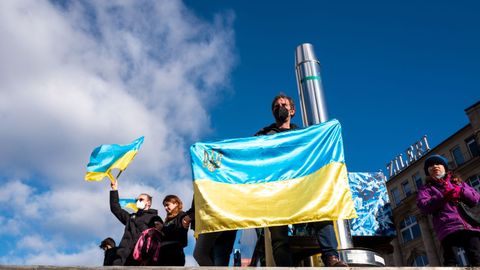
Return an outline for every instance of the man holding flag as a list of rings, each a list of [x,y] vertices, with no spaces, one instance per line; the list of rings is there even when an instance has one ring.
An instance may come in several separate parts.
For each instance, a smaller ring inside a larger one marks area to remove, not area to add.
[[[295,109],[293,99],[284,95],[278,95],[273,100],[271,109],[276,122],[263,128],[256,133],[255,136],[268,135],[294,130],[298,128],[295,124],[291,123],[291,119],[295,114]],[[287,224],[282,226],[277,226],[266,228],[270,230],[273,254],[276,266],[293,266],[292,258],[290,250],[288,235],[288,228]],[[260,257],[265,256],[265,243],[264,236],[260,234],[255,247],[254,256],[258,256],[258,259],[265,259]]]
[[[118,186],[117,179],[121,174],[133,160],[144,141],[143,135],[131,143],[126,145],[110,144],[101,145],[95,148],[91,154],[89,162],[87,166],[87,172],[85,176],[85,181],[101,181],[106,177],[110,179],[111,183],[110,200],[110,207],[111,211],[125,227],[123,236],[117,250],[118,257],[113,263],[113,265],[127,266],[132,265],[139,265],[139,262],[135,261],[133,257],[133,250],[138,239],[143,231],[153,226],[152,222],[152,218],[158,215],[158,211],[151,208],[152,198],[149,194],[143,193],[136,198],[136,207],[131,207],[139,210],[131,214],[121,207],[118,191]],[[120,170],[116,178],[112,174],[113,169]]]
[[[111,182],[110,201],[110,207],[111,211],[125,227],[124,233],[118,248],[117,255],[120,257],[114,261],[113,265],[123,265],[127,266],[132,265],[139,265],[139,263],[133,259],[133,250],[138,239],[142,232],[150,227],[152,218],[158,215],[158,211],[151,208],[152,198],[149,194],[143,193],[138,196],[136,201],[137,212],[131,214],[122,208],[119,202],[118,187],[118,183],[116,179]]]
[[[340,124],[336,119],[303,129],[298,129],[290,122],[295,113],[293,101],[286,96],[276,96],[272,103],[272,111],[275,117],[275,123],[259,131],[256,135],[269,135],[225,140],[217,142],[195,143],[190,148],[192,163],[195,209],[195,234],[201,234],[239,229],[268,227],[273,232],[272,241],[276,266],[293,266],[289,245],[287,224],[322,223],[326,221],[356,218],[356,214],[348,182]],[[335,234],[316,234],[324,254],[328,254],[323,241],[326,239],[336,253]],[[329,254],[325,261],[327,266],[344,266],[335,253]]]
[[[271,107],[272,113],[275,119],[275,123],[263,128],[255,134],[255,136],[268,135],[294,130],[298,128],[291,120],[295,114],[295,105],[292,98],[281,93],[273,99]],[[349,265],[339,259],[337,249],[337,243],[332,221],[323,221],[321,222],[313,222],[308,225],[312,227],[321,249],[322,257],[325,266],[345,267]],[[292,261],[288,239],[288,226],[277,226],[273,227],[269,227],[274,259],[277,266],[292,266]],[[264,238],[260,236],[254,252],[262,253],[262,246],[264,250]]]

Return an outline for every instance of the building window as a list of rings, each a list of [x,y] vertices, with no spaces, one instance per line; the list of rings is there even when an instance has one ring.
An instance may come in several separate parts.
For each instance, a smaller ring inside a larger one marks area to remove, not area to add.
[[[479,175],[476,175],[469,177],[467,181],[467,182],[470,186],[474,188],[478,191],[480,192],[480,177]]]
[[[463,164],[465,161],[464,157],[459,146],[457,146],[451,150],[452,155],[454,158],[455,162],[457,166],[457,167]]]
[[[407,197],[412,194],[412,191],[409,184],[408,180],[407,180],[403,182],[402,182],[401,186],[402,186],[403,191],[405,195],[405,197]]]
[[[394,202],[396,206],[400,204],[401,200],[401,198],[400,193],[398,188],[393,188],[391,191],[391,192],[393,199]]]
[[[406,243],[420,236],[421,234],[420,229],[415,217],[414,216],[410,216],[406,218],[401,222],[400,223],[400,231],[402,236],[403,242],[404,243]]]
[[[479,156],[480,152],[478,148],[478,145],[474,137],[470,137],[465,140],[467,147],[469,150],[472,157],[474,157]]]
[[[416,267],[423,266],[428,266],[429,264],[428,259],[426,255],[419,255],[421,256],[417,256],[414,260],[412,264],[412,266],[418,266]]]
[[[423,183],[421,175],[419,172],[416,172],[412,177],[413,180],[415,184],[417,190],[424,185],[423,184]]]

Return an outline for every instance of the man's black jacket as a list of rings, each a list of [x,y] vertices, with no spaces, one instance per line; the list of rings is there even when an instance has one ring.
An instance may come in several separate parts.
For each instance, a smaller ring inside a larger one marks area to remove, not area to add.
[[[118,259],[114,261],[114,265],[130,265],[134,263],[132,256],[132,253],[136,243],[141,233],[149,227],[150,222],[153,217],[158,215],[158,211],[156,209],[140,210],[136,213],[131,214],[122,208],[119,203],[119,198],[118,191],[112,190],[110,193],[110,207],[111,211],[125,227],[124,233],[117,250]]]

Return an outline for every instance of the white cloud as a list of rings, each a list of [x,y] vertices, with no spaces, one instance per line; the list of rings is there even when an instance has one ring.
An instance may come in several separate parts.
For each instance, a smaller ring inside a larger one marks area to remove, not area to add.
[[[48,241],[44,239],[39,235],[26,235],[26,236],[20,239],[17,243],[17,248],[28,249],[35,251],[50,250],[54,250],[56,245],[53,241]]]
[[[83,266],[95,266],[102,265],[103,261],[103,251],[98,248],[98,246],[92,245],[88,245],[81,248],[79,252],[75,253],[69,253],[53,250],[45,250],[39,253],[32,255],[28,256],[25,260],[25,264],[30,265],[48,265]]]
[[[28,198],[32,194],[32,190],[30,186],[26,185],[20,181],[8,181],[6,184],[1,186],[0,193],[0,205],[7,203],[7,202],[12,205],[20,205],[20,206],[25,204]]]
[[[90,153],[97,145],[112,143],[126,144],[144,134],[145,142],[135,160],[120,178],[120,197],[133,197],[144,191],[154,195],[154,206],[164,215],[160,202],[167,193],[180,195],[188,209],[192,195],[188,151],[188,144],[203,134],[210,132],[209,107],[220,99],[222,91],[228,91],[228,78],[233,65],[233,34],[231,27],[233,15],[221,14],[212,22],[201,21],[178,1],[76,2],[21,1],[0,1],[0,129],[0,141],[5,142],[0,153],[0,222],[9,226],[0,226],[0,241],[4,244],[0,251],[9,256],[0,258],[0,263],[10,262],[31,264],[78,265],[90,265],[98,252],[98,247],[91,245],[110,235],[119,241],[123,230],[122,226],[108,210],[109,182],[89,183],[82,180]],[[14,243],[11,235],[29,235]],[[50,250],[53,244],[59,248],[49,253],[41,249]]]
[[[36,196],[34,195],[35,189],[29,186],[18,180],[11,180],[0,186],[0,208],[4,211],[5,215],[16,218],[20,218],[26,216],[33,218],[37,217],[38,205],[34,204],[30,204],[30,200],[35,200]],[[1,234],[2,229],[0,229]]]
[[[0,224],[2,224],[2,226],[0,226],[0,240],[2,236],[18,235],[21,232],[22,228],[22,223],[18,221],[18,220],[14,218],[0,217]]]
[[[6,265],[4,266],[11,265],[20,265],[25,264],[25,261],[22,259],[18,257],[6,256],[2,256],[4,257],[0,257],[0,265]]]
[[[230,48],[228,39],[215,36],[214,30],[225,31],[202,24],[193,25],[180,16],[186,13],[178,4],[159,5],[152,10],[169,13],[155,14],[151,11],[144,15],[138,11],[141,4],[130,6],[115,5],[118,11],[112,14],[110,5],[90,8],[89,12],[95,14],[98,24],[91,23],[99,32],[98,37],[75,27],[74,23],[83,19],[79,14],[83,9],[79,8],[62,13],[52,7],[30,7],[28,2],[19,2],[16,7],[9,3],[1,10],[16,10],[5,24],[15,28],[5,32],[13,33],[8,42],[2,45],[2,56],[13,54],[27,57],[7,62],[1,70],[10,70],[10,62],[14,63],[13,75],[1,81],[0,110],[3,126],[0,138],[9,142],[0,159],[8,170],[23,170],[30,168],[61,181],[66,177],[81,174],[89,152],[97,144],[110,142],[127,143],[141,135],[146,135],[146,150],[142,151],[143,160],[142,171],[151,174],[172,173],[171,168],[184,166],[186,157],[184,141],[196,138],[202,131],[209,130],[209,119],[206,112],[208,101],[205,97],[217,92],[219,86],[223,86],[231,64],[225,48]],[[119,24],[118,17],[125,17],[126,21]],[[30,28],[36,31],[34,35],[27,35]],[[17,31],[14,22],[22,27]],[[78,19],[72,23],[70,17]]]

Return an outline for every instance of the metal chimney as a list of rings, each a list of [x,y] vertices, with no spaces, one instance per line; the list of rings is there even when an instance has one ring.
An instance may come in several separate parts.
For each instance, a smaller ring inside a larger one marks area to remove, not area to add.
[[[295,59],[295,65],[296,75],[302,114],[302,119],[304,127],[324,122],[328,120],[327,109],[322,84],[320,69],[320,63],[315,54],[312,44],[306,43],[300,45],[296,48]],[[361,249],[354,249],[348,220],[338,220],[334,222],[338,244],[338,251],[343,260],[352,266],[367,265],[371,265],[382,266],[382,261],[381,256],[372,251]]]

